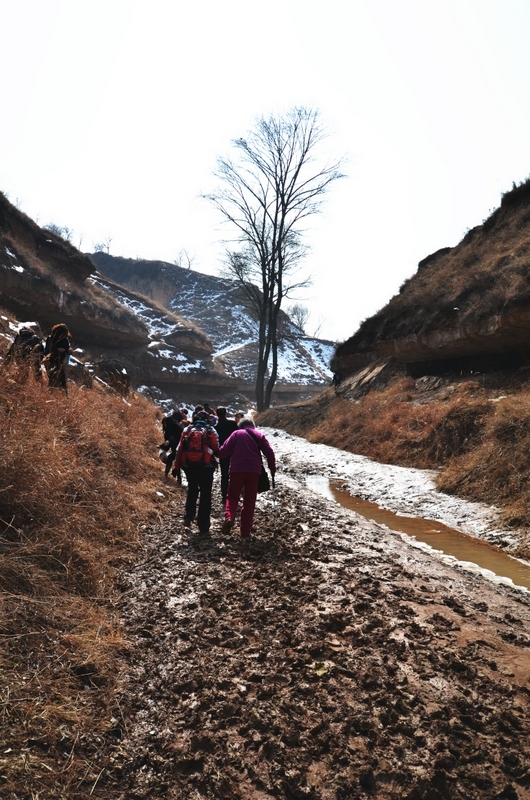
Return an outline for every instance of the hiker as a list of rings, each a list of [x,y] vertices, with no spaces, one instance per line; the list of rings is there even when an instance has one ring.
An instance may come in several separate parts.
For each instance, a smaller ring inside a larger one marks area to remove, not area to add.
[[[12,364],[21,365],[26,365],[33,370],[34,376],[36,380],[41,380],[42,376],[42,372],[41,367],[44,356],[44,347],[41,339],[37,333],[34,325],[27,325],[19,328],[14,340],[6,354],[4,363],[7,367]]]
[[[262,469],[261,452],[265,455],[273,480],[276,471],[275,454],[264,434],[256,430],[253,421],[244,417],[240,422],[237,430],[229,436],[217,454],[221,458],[230,457],[228,494],[225,509],[225,519],[221,529],[223,534],[228,534],[234,525],[239,499],[243,492],[243,503],[241,512],[240,531],[243,538],[250,537],[252,527],[259,480]]]
[[[175,469],[183,468],[188,484],[184,518],[185,527],[190,527],[196,516],[199,532],[204,534],[209,533],[210,526],[211,500],[214,471],[217,465],[214,454],[219,449],[217,433],[209,423],[209,415],[201,406],[196,408],[192,418],[192,424],[183,430],[178,447],[174,464]],[[197,500],[199,501],[197,514]]]
[[[241,411],[239,411],[235,413],[234,418],[237,424],[239,425],[240,421],[244,418],[244,413]]]
[[[227,418],[227,412],[226,408],[221,406],[216,409],[216,413],[218,421],[215,427],[219,438],[220,447],[238,427],[236,420]],[[229,478],[229,469],[230,457],[220,458],[219,462],[221,475],[220,484],[223,506],[226,502]]]
[[[209,404],[205,403],[203,407],[204,407],[204,410],[208,413],[209,417],[209,423],[214,427],[217,425],[218,419],[217,415],[209,405]]]
[[[182,434],[182,415],[180,411],[173,410],[162,419],[162,427],[165,439],[164,444],[159,447],[166,451],[167,455],[165,461],[165,477],[168,477],[171,467],[174,462],[178,445]],[[182,486],[181,472],[180,469],[173,468],[172,472],[172,476],[177,479],[177,486]]]
[[[67,363],[70,347],[71,334],[65,323],[58,323],[52,327],[51,333],[46,339],[44,363],[48,376],[49,388],[62,388],[67,394],[67,387],[65,371],[65,364]]]

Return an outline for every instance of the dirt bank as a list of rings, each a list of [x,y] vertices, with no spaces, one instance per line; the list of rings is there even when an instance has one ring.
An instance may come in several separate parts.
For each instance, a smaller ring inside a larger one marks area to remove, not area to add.
[[[161,487],[169,499],[165,523],[147,531],[145,557],[123,580],[121,614],[131,647],[123,672],[115,744],[94,795],[113,799],[284,798],[406,798],[410,800],[530,798],[530,602],[526,594],[449,567],[406,545],[399,537],[311,493],[296,480],[296,470],[281,455],[275,505],[271,494],[260,497],[255,536],[250,543],[220,533],[220,513],[208,537],[185,532],[181,521],[183,494],[173,485]]]

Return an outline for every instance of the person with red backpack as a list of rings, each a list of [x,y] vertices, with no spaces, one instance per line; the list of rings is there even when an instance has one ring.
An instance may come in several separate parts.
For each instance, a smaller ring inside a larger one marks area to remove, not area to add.
[[[209,415],[202,407],[195,410],[192,419],[192,424],[183,430],[177,450],[173,469],[184,469],[188,484],[184,518],[185,527],[190,527],[196,516],[200,534],[209,533],[212,497],[212,489],[214,473],[217,463],[214,454],[219,450],[219,443],[216,431],[209,423]]]

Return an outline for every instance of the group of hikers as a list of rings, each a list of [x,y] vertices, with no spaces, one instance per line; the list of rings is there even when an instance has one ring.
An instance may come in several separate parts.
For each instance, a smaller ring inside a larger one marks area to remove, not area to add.
[[[67,392],[67,386],[65,368],[70,350],[71,333],[65,323],[57,323],[52,328],[49,336],[45,339],[40,335],[36,325],[27,325],[20,327],[4,359],[5,366],[15,365],[31,370],[37,380],[41,380],[43,367],[47,373],[49,387],[52,389],[59,388]]]
[[[184,526],[189,527],[196,521],[199,532],[205,534],[210,532],[213,478],[218,465],[220,470],[220,487],[224,511],[223,534],[229,533],[235,524],[239,503],[241,496],[240,534],[245,540],[251,536],[256,501],[264,469],[261,454],[265,456],[273,483],[276,470],[275,454],[265,435],[256,429],[253,420],[239,412],[229,419],[226,407],[218,407],[215,411],[207,404],[195,406],[190,419],[188,409],[183,407],[168,414],[161,420],[165,439],[160,446],[160,455],[165,464],[165,477],[171,472],[178,485],[182,485],[182,470],[187,478],[187,492],[184,516]]]
[[[218,466],[220,471],[220,486],[224,512],[223,533],[229,533],[235,524],[241,496],[240,532],[243,538],[250,538],[258,491],[263,490],[259,482],[264,478],[268,482],[261,456],[265,456],[273,482],[276,469],[275,454],[265,435],[256,429],[253,421],[240,412],[229,418],[225,407],[218,407],[215,411],[207,404],[196,406],[190,416],[187,408],[183,406],[165,416],[162,421],[164,441],[160,446],[160,456],[165,465],[165,477],[171,473],[181,487],[183,471],[187,480],[187,493],[183,523],[189,527],[196,521],[200,533],[208,533],[210,529],[213,479]],[[53,326],[49,335],[44,341],[36,325],[27,324],[20,327],[4,359],[4,366],[16,365],[25,370],[31,371],[39,382],[45,369],[50,389],[59,388],[67,392],[65,366],[68,362],[71,334],[65,323],[58,323]]]

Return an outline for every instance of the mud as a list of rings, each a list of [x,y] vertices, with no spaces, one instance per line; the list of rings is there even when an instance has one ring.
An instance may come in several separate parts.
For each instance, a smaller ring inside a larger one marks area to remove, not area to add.
[[[216,517],[209,537],[185,530],[181,522],[184,492],[171,483],[161,486],[168,499],[165,522],[147,531],[144,558],[123,578],[121,616],[131,647],[121,675],[115,742],[98,789],[115,800],[229,798],[250,800],[285,799],[402,798],[409,800],[530,798],[530,596],[436,561],[388,531],[310,492],[302,483],[303,463],[281,459],[276,492],[259,497],[253,539],[241,542],[237,529],[222,537],[220,500],[216,486]]]

